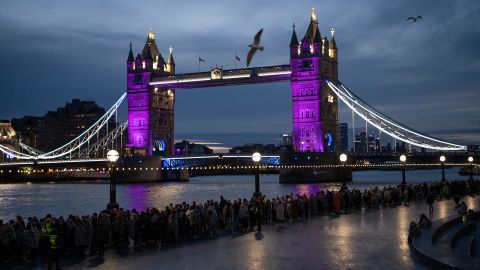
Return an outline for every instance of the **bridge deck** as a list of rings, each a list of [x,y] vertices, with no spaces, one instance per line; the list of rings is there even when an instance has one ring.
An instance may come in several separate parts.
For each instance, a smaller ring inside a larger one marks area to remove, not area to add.
[[[150,84],[154,86],[170,87],[175,89],[212,87],[230,85],[250,84],[257,83],[263,83],[283,81],[289,81],[291,77],[291,70],[290,65],[277,65],[279,66],[256,67],[239,69],[223,70],[219,68],[212,69],[212,72],[204,72],[180,74],[166,77],[152,77]]]

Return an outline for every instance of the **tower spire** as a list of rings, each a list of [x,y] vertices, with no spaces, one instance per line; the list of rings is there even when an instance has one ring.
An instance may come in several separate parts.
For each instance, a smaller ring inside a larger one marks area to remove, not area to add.
[[[296,27],[294,22],[292,26],[293,30],[290,44],[290,46],[299,45],[298,39],[296,34],[295,27]]]
[[[148,33],[148,38],[149,40],[153,40],[154,38],[154,34],[152,29],[150,26],[150,31]]]
[[[126,61],[131,62],[135,61],[132,50],[132,44],[130,41],[129,46],[130,47],[129,50],[128,60]]]
[[[312,7],[311,18],[313,20],[317,20],[317,18],[315,13],[315,9],[316,8]]]
[[[169,53],[166,65],[166,71],[170,73],[170,74],[174,74],[175,72],[175,63],[173,57],[173,49],[171,45],[169,48]]]

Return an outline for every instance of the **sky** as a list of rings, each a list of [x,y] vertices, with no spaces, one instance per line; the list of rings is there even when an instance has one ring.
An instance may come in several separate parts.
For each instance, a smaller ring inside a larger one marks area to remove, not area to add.
[[[126,89],[126,63],[129,42],[133,43],[134,53],[140,51],[144,45],[148,31],[152,28],[160,51],[166,58],[169,46],[173,47],[177,73],[198,72],[198,55],[207,60],[200,68],[206,70],[215,65],[233,69],[235,52],[242,58],[237,67],[244,67],[248,44],[259,29],[263,27],[262,43],[266,50],[255,55],[252,66],[288,64],[292,23],[296,24],[299,38],[303,37],[310,19],[311,8],[315,7],[322,35],[330,35],[329,29],[335,28],[335,37],[339,51],[339,79],[359,96],[387,115],[412,128],[455,143],[480,144],[480,0],[380,0],[264,1],[254,0],[232,1],[160,1],[3,1],[0,5],[0,119],[9,119],[26,115],[42,115],[49,110],[54,110],[73,98],[94,99],[103,107],[109,108]],[[178,138],[227,141],[231,144],[278,142],[281,134],[291,132],[291,98],[289,82],[278,83],[183,90],[176,91],[175,130]],[[351,122],[351,117],[345,106],[341,106],[340,122]],[[415,23],[407,22],[405,18],[419,15],[424,18]]]

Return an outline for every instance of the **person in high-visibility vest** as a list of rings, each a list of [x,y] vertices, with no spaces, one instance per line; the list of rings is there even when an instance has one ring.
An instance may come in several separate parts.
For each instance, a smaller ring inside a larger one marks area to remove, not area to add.
[[[58,235],[58,232],[55,225],[55,227],[53,227],[48,236],[49,249],[48,264],[48,269],[50,270],[51,268],[52,262],[55,262],[57,270],[60,269],[59,264],[59,257],[60,239]]]

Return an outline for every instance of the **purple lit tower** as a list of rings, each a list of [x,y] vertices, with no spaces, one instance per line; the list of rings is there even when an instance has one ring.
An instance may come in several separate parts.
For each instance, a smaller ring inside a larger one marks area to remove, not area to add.
[[[314,9],[312,9],[311,19],[306,33],[301,42],[298,41],[294,27],[290,44],[291,74],[292,103],[293,133],[293,141],[295,152],[335,152],[339,150],[337,146],[339,138],[338,113],[338,105],[336,96],[326,85],[325,78],[338,84],[338,74],[337,49],[333,35],[335,31],[331,31],[332,35],[329,43],[326,36],[322,38],[319,29],[317,20]]]
[[[127,155],[140,156],[165,155],[172,155],[174,142],[174,110],[175,90],[164,87],[153,87],[149,86],[150,79],[151,75],[160,76],[169,76],[175,74],[175,64],[173,59],[172,50],[170,47],[167,63],[163,58],[158,49],[155,42],[154,33],[150,31],[147,37],[146,43],[141,53],[134,58],[131,44],[127,62],[127,87],[128,109],[128,143],[126,146],[126,151]]]

